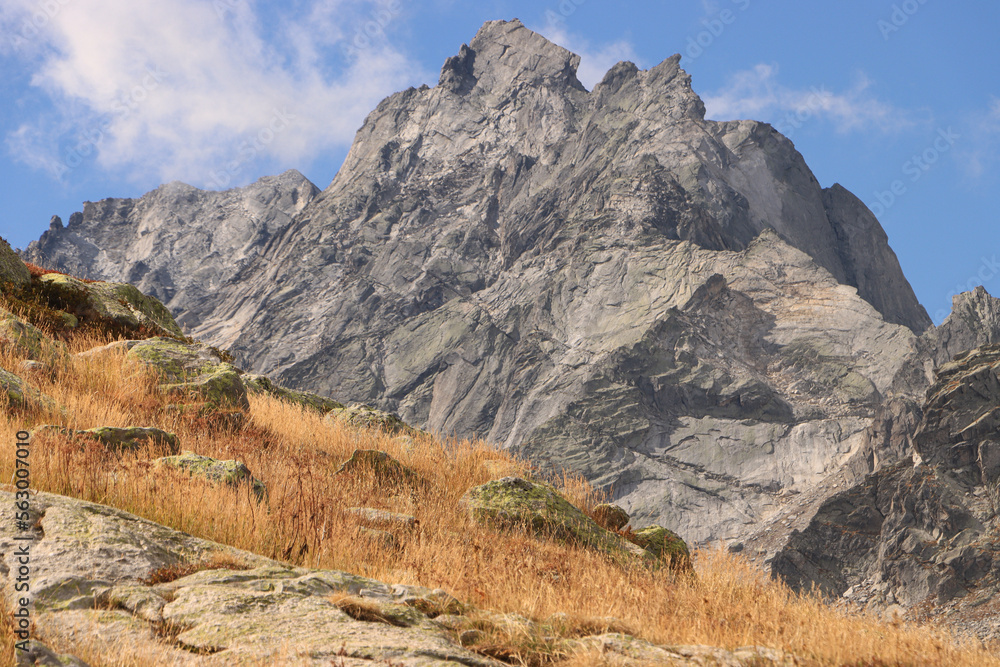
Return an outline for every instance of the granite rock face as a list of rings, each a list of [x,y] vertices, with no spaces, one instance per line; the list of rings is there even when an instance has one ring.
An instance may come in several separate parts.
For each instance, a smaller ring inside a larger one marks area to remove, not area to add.
[[[213,293],[263,250],[266,245],[289,224],[292,218],[319,192],[315,186],[295,170],[273,177],[266,177],[246,187],[220,192],[205,192],[179,182],[168,183],[138,199],[110,199],[86,203],[82,212],[73,214],[66,226],[55,216],[47,232],[20,254],[24,260],[86,279],[127,282],[166,304],[181,325],[189,328],[200,322],[211,310]]]
[[[746,535],[787,504],[789,495],[801,496],[852,462],[864,469],[866,436],[889,394],[916,401],[930,379],[923,360],[936,343],[920,337],[932,324],[906,281],[878,221],[842,187],[822,188],[790,141],[762,122],[709,122],[677,55],[646,71],[621,62],[590,92],[575,78],[579,58],[515,22],[489,22],[443,66],[438,86],[406,90],[384,100],[365,122],[339,174],[323,193],[296,198],[266,245],[218,244],[211,276],[199,279],[206,244],[180,242],[180,225],[162,224],[154,238],[176,239],[159,268],[122,247],[119,237],[141,245],[143,220],[168,221],[178,201],[205,201],[205,217],[224,215],[209,206],[214,197],[240,198],[242,191],[203,194],[174,183],[129,204],[137,213],[112,213],[115,203],[93,204],[64,230],[54,229],[26,253],[43,252],[54,266],[73,270],[86,248],[163,297],[192,336],[232,350],[240,364],[285,386],[375,406],[425,430],[486,438],[556,469],[568,467],[608,490],[637,526],[667,525],[691,543]]]

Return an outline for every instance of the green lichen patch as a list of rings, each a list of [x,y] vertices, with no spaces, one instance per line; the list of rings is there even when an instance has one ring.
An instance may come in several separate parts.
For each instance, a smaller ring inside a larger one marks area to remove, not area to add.
[[[687,545],[684,540],[670,530],[660,526],[653,525],[631,533],[627,537],[635,544],[641,547],[653,555],[659,560],[669,564],[672,568],[680,570],[691,570],[690,554]]]
[[[631,560],[636,554],[624,539],[603,528],[564,498],[551,486],[515,477],[506,477],[469,489],[461,501],[475,521],[502,529],[523,528],[539,536],[554,538],[561,541],[580,544],[600,551],[619,559]]]
[[[263,375],[244,374],[242,379],[248,393],[253,395],[264,394],[324,414],[336,409],[343,409],[344,405],[332,399],[307,392],[296,391],[279,386]]]
[[[377,429],[391,435],[399,434],[410,435],[422,434],[423,432],[403,422],[397,415],[376,409],[367,405],[355,404],[348,407],[342,407],[331,410],[325,419],[329,423],[339,422],[357,428]]]
[[[210,481],[225,484],[231,487],[236,488],[249,484],[258,501],[263,501],[267,495],[267,489],[263,482],[253,477],[246,465],[234,460],[220,460],[186,451],[178,455],[156,459],[154,465],[167,467],[183,471]]]

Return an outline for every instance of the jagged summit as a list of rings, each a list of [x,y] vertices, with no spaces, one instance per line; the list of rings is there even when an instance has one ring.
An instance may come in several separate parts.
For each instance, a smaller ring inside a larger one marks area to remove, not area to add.
[[[476,93],[482,95],[506,95],[521,87],[555,85],[584,90],[576,75],[580,62],[580,56],[550,42],[540,35],[529,30],[518,20],[511,21],[490,21],[483,26],[469,45],[463,44],[457,55],[447,59],[441,71],[439,85],[458,94]]]

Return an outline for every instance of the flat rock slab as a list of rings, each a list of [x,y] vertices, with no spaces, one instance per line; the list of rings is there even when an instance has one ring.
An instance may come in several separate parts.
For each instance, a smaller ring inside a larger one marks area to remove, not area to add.
[[[13,538],[30,535],[31,591],[34,596],[34,617],[50,649],[60,652],[53,638],[105,637],[117,651],[134,649],[153,664],[220,665],[252,660],[277,660],[279,664],[327,664],[341,656],[345,665],[384,660],[403,665],[499,665],[450,642],[447,632],[419,611],[419,600],[440,594],[420,587],[396,586],[342,572],[293,568],[269,559],[182,533],[110,507],[41,492],[31,498],[29,529],[21,532],[14,520],[14,493],[0,490],[0,582],[9,601],[15,599],[16,548],[26,543]],[[149,586],[147,580],[154,571],[179,564],[205,562],[220,555],[245,564],[248,570],[206,569],[173,581]],[[332,602],[334,594],[355,596],[394,611],[388,613],[399,625],[355,620]],[[160,640],[152,640],[151,628],[166,624],[177,632]]]

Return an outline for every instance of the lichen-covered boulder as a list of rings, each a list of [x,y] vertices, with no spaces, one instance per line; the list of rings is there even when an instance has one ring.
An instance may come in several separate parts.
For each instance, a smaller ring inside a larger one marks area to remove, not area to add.
[[[607,503],[602,503],[595,507],[592,515],[595,521],[605,529],[613,531],[618,531],[628,524],[630,518],[627,512],[619,506]]]
[[[668,529],[657,525],[653,525],[631,533],[629,539],[635,544],[643,548],[661,561],[668,562],[674,569],[690,569],[691,565],[689,549],[684,540]]]
[[[65,344],[54,340],[36,327],[4,309],[0,307],[0,340],[30,359],[51,364],[58,364],[66,361],[69,355]]]
[[[348,407],[342,407],[331,410],[325,419],[328,423],[340,422],[356,428],[364,428],[377,429],[391,435],[400,434],[416,435],[423,432],[402,421],[397,415],[376,409],[367,405],[355,404]]]
[[[238,488],[245,484],[249,484],[252,491],[260,502],[267,497],[267,489],[264,483],[254,477],[244,463],[233,460],[220,460],[186,451],[178,455],[155,459],[154,464],[184,471],[211,481],[225,484],[234,488]]]
[[[6,240],[0,238],[0,288],[6,283],[17,287],[29,284],[31,280],[31,276],[27,267],[24,263],[17,255]]]
[[[337,475],[367,472],[375,476],[382,484],[418,484],[422,481],[415,472],[395,459],[385,452],[373,449],[365,450],[358,449],[353,451],[351,457],[343,463],[336,472]]]
[[[324,414],[336,409],[343,409],[344,405],[332,399],[315,394],[288,389],[277,385],[264,375],[244,374],[241,379],[250,395],[266,394],[290,403],[314,410]]]
[[[101,320],[134,330],[144,329],[182,338],[183,333],[168,310],[155,298],[145,295],[135,287],[126,283],[83,281],[68,275],[52,272],[38,277],[39,288],[49,299],[50,303],[86,321]]]
[[[245,411],[249,409],[247,391],[237,368],[225,360],[217,350],[199,343],[186,343],[168,338],[156,337],[130,344],[129,355],[157,369],[163,379],[161,389],[203,402],[205,410],[224,411],[228,410]]]
[[[43,643],[34,639],[25,642],[26,651],[19,648],[15,650],[16,658],[15,667],[28,667],[37,665],[48,667],[89,667],[88,664],[72,655],[58,654],[53,651]]]
[[[539,536],[552,537],[562,541],[581,544],[618,558],[645,557],[641,551],[619,536],[603,528],[563,497],[551,486],[515,477],[505,477],[470,489],[460,500],[475,521],[503,529],[522,527]]]

